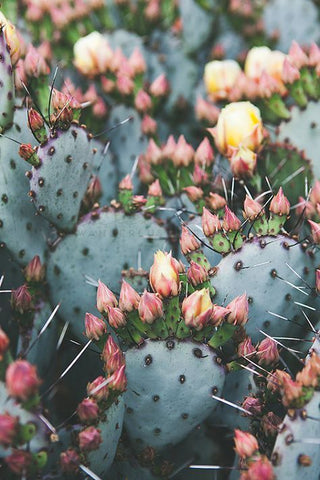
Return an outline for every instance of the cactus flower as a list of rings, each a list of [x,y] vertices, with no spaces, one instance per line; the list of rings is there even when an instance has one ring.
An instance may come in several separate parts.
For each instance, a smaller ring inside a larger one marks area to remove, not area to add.
[[[77,413],[79,417],[82,422],[91,422],[97,419],[99,414],[99,408],[95,400],[91,398],[86,398],[78,405],[77,409]]]
[[[106,333],[107,329],[106,324],[102,319],[100,319],[92,314],[88,313],[86,313],[85,318],[85,333],[88,339],[93,339],[97,341],[98,341],[103,334]]]
[[[233,87],[236,83],[240,73],[241,69],[239,65],[236,61],[232,60],[215,60],[210,62],[205,65],[204,74],[204,81],[207,91],[211,98],[215,101],[227,98],[228,94]]]
[[[88,452],[90,451],[97,450],[102,442],[101,434],[101,431],[92,426],[90,426],[81,431],[78,436],[80,450],[83,450]]]
[[[5,40],[9,49],[12,65],[16,64],[20,57],[22,48],[20,40],[15,28],[13,24],[9,21],[8,21],[1,11],[0,14],[0,27],[4,34]]]
[[[248,302],[247,295],[246,293],[233,299],[227,306],[230,311],[226,321],[230,324],[238,325],[242,326],[246,324],[248,320]]]
[[[154,262],[150,269],[150,273],[149,278],[150,284],[154,292],[158,294],[161,298],[165,298],[179,295],[180,288],[179,273],[179,269],[176,261],[172,257],[171,253],[164,252],[159,250],[154,256]]]
[[[273,198],[270,204],[269,210],[274,214],[279,215],[289,215],[290,211],[290,204],[287,198],[287,197],[284,196],[283,192],[282,187],[280,187],[278,192]]]
[[[163,317],[163,304],[161,299],[154,293],[150,293],[145,290],[141,297],[138,309],[140,319],[144,323],[151,324],[157,319]]]
[[[238,455],[242,458],[247,458],[252,457],[254,453],[258,450],[258,442],[254,436],[247,432],[243,432],[240,430],[236,429],[235,432],[234,443],[235,441],[235,450]]]
[[[122,284],[120,292],[119,303],[119,307],[125,312],[130,312],[133,310],[137,309],[140,301],[140,296],[136,291],[129,283],[124,280],[122,280]]]
[[[26,360],[17,360],[8,366],[6,373],[6,385],[9,395],[22,401],[26,401],[32,396],[36,394],[39,386],[41,382],[37,375],[36,367],[32,365]]]
[[[7,447],[12,443],[17,432],[18,424],[18,417],[14,417],[9,414],[10,413],[4,412],[6,413],[0,414],[0,443],[3,447]]]
[[[234,150],[230,159],[230,164],[231,170],[234,176],[238,178],[251,178],[253,175],[256,168],[257,160],[257,154],[248,148],[244,147],[239,148]]]
[[[104,283],[99,280],[98,279],[97,300],[97,308],[100,313],[107,313],[108,311],[108,306],[115,307],[119,304],[115,296],[111,291]]]
[[[209,322],[213,313],[213,306],[208,289],[204,288],[200,290],[197,290],[183,300],[182,307],[182,314],[185,322],[188,327],[192,327],[199,331],[203,329]]]
[[[86,36],[79,39],[74,45],[74,64],[79,71],[83,74],[91,77],[105,72],[112,61],[113,53],[106,39],[99,33],[95,31]]]
[[[281,85],[281,78],[283,66],[286,56],[284,53],[276,50],[274,52],[267,47],[263,46],[261,47],[254,47],[248,52],[245,63],[245,73],[248,77],[253,79],[259,81],[263,73],[265,73],[269,75]]]

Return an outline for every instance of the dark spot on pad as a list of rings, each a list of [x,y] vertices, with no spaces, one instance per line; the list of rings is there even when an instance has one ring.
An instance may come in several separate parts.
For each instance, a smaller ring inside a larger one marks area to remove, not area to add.
[[[213,388],[212,386],[212,394],[215,395],[218,393],[218,389],[215,385]]]
[[[19,257],[22,258],[23,258],[25,254],[25,250],[23,249],[19,251]]]
[[[234,268],[236,271],[240,271],[242,269],[243,265],[242,261],[239,261],[235,263]]]
[[[273,270],[271,270],[270,274],[272,278],[276,278],[277,276],[277,272],[274,268]]]
[[[270,325],[270,320],[269,322],[268,320],[264,322],[263,325],[264,327],[268,328]]]
[[[69,164],[72,162],[72,157],[73,156],[69,155],[65,158],[65,162]]]
[[[155,428],[154,430],[154,434],[157,435],[159,435],[161,433],[161,429],[159,428]]]
[[[41,187],[45,186],[44,185],[44,180],[41,176],[38,180],[38,185]]]
[[[175,345],[175,342],[172,340],[168,340],[166,343],[166,347],[170,350],[174,349]]]
[[[49,148],[48,153],[50,156],[53,156],[55,152],[55,148],[53,146]]]
[[[127,410],[128,415],[129,414],[133,413],[133,409],[131,407],[127,407],[126,412]]]
[[[199,348],[194,348],[193,351],[194,356],[197,358],[202,358],[202,350]]]
[[[185,383],[186,379],[185,375],[180,375],[179,378],[179,380],[181,384]]]
[[[73,130],[71,132],[74,138],[76,139],[78,135],[77,131]]]
[[[115,238],[118,234],[118,229],[116,228],[115,227],[112,231],[113,238],[114,236]]]
[[[88,167],[88,163],[86,162],[84,163],[83,164],[83,168],[85,171]]]
[[[4,227],[3,226],[3,222],[4,221],[0,220],[0,228]]]
[[[63,192],[63,190],[62,189],[58,189],[56,193],[57,196],[61,196]]]
[[[61,271],[59,267],[56,265],[55,265],[53,270],[55,275],[59,275]]]
[[[152,363],[153,360],[151,355],[147,355],[144,360],[145,361],[145,365],[148,366]]]
[[[188,413],[183,413],[181,416],[183,420],[184,418],[184,420],[188,418],[189,414]]]
[[[153,401],[156,402],[161,398],[157,395],[154,395],[153,397]]]
[[[77,198],[78,197],[78,193],[76,190],[73,194],[73,198]]]
[[[82,251],[82,253],[84,256],[88,255],[89,249],[88,248],[84,248]]]
[[[14,170],[15,168],[16,170],[16,165],[15,161],[11,159],[10,162],[10,168]]]
[[[8,196],[5,194],[3,194],[1,198],[2,202],[6,204],[8,203]]]

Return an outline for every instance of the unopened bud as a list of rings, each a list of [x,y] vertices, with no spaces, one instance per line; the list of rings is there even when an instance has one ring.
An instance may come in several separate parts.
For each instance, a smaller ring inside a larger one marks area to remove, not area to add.
[[[172,257],[171,253],[164,252],[159,250],[155,253],[154,258],[154,262],[150,269],[149,280],[153,291],[163,298],[174,296],[178,295],[180,290],[179,269],[178,263]]]
[[[78,405],[77,409],[77,413],[81,421],[86,423],[87,422],[91,422],[97,419],[99,414],[99,408],[95,400],[90,398],[86,398]]]
[[[224,230],[228,232],[231,231],[238,231],[241,227],[241,222],[237,217],[228,207],[229,206],[225,206],[225,214],[223,220],[222,226]]]
[[[2,361],[5,353],[7,351],[9,344],[10,343],[9,338],[2,328],[0,326],[0,361]]]
[[[115,296],[107,286],[99,280],[98,279],[97,300],[97,308],[100,313],[107,313],[107,307],[110,306],[112,307],[117,306],[118,302]]]
[[[32,396],[36,394],[39,386],[41,382],[37,376],[36,367],[32,365],[28,362],[24,360],[17,360],[8,366],[6,373],[6,385],[9,395],[22,401],[26,401]]]
[[[208,237],[212,236],[222,228],[218,216],[211,214],[209,210],[207,210],[204,206],[202,216],[202,227],[204,234]]]
[[[92,314],[88,313],[86,313],[85,318],[85,333],[88,339],[90,339],[98,341],[100,338],[107,330],[105,322]]]
[[[249,358],[256,352],[256,348],[253,345],[250,337],[247,337],[245,340],[238,345],[238,353],[239,357],[244,357],[249,356]]]
[[[230,324],[238,325],[242,326],[246,324],[248,320],[248,312],[249,312],[247,295],[246,293],[233,299],[226,307],[231,311],[227,318],[227,322]]]
[[[99,403],[99,401],[103,401],[108,399],[109,393],[108,385],[104,383],[106,382],[106,378],[102,376],[98,376],[93,382],[87,384],[87,392],[88,396],[93,396]]]
[[[192,202],[196,202],[202,198],[203,198],[203,191],[201,188],[194,186],[191,186],[183,188],[183,190],[187,195],[190,201]]]
[[[17,289],[12,291],[11,296],[11,304],[12,308],[22,314],[28,311],[32,308],[32,298],[29,292],[27,285],[22,285],[22,286],[17,288]]]
[[[263,365],[270,366],[276,364],[279,360],[279,353],[277,347],[277,343],[273,340],[272,339],[267,337],[259,344],[257,351],[257,356],[259,365]]]
[[[209,277],[208,278],[208,273],[206,269],[201,265],[200,265],[193,261],[190,262],[190,267],[187,272],[187,277],[189,282],[195,287],[207,281]]]
[[[119,307],[125,312],[130,312],[133,310],[137,309],[140,301],[140,296],[132,286],[124,280],[123,279],[122,283],[119,300]]]
[[[247,458],[252,457],[255,452],[259,449],[258,443],[255,437],[249,433],[240,431],[236,429],[235,432],[234,443],[235,441],[235,450],[238,455],[242,458]]]
[[[188,228],[184,226],[182,226],[182,230],[181,234],[180,243],[181,250],[184,255],[186,255],[199,249],[200,248],[200,244],[194,235],[190,232]]]
[[[7,464],[11,471],[20,476],[24,474],[30,466],[32,462],[32,456],[30,452],[23,450],[21,450],[13,449],[11,455],[6,457],[5,460],[6,464]]]
[[[209,179],[208,173],[197,164],[195,164],[193,175],[192,177],[195,184],[196,185],[203,185],[208,183],[208,179]]]
[[[45,277],[45,266],[41,264],[40,258],[37,254],[29,263],[26,267],[24,271],[25,279],[26,277],[27,282],[32,283],[39,283],[43,281]]]
[[[294,40],[293,40],[289,50],[288,56],[292,64],[298,69],[308,65],[309,61],[307,56],[298,43]]]
[[[183,300],[182,307],[182,314],[185,322],[188,327],[192,327],[199,331],[203,329],[209,322],[211,318],[213,311],[213,306],[208,289],[204,288],[201,290],[197,290]]]
[[[230,164],[231,170],[234,176],[241,179],[246,178],[251,178],[253,175],[256,168],[257,160],[257,154],[248,148],[240,147],[239,149],[235,149],[230,159]]]
[[[311,230],[312,239],[315,244],[319,244],[320,242],[320,223],[317,223],[311,220],[308,220]]]
[[[60,454],[60,463],[62,471],[68,473],[75,473],[79,471],[80,458],[77,452],[74,450],[70,448]]]
[[[108,321],[111,327],[117,329],[125,326],[127,322],[124,314],[120,308],[107,306],[108,316]]]
[[[149,186],[148,191],[148,196],[157,197],[162,197],[162,190],[160,184],[159,179],[157,179]]]
[[[206,136],[200,144],[195,152],[194,159],[195,163],[200,165],[204,168],[205,167],[210,167],[212,164],[214,160],[214,153],[213,149],[210,144],[209,140]]]
[[[263,405],[262,401],[258,398],[257,398],[250,396],[245,398],[242,404],[242,407],[249,412],[254,416],[261,415],[262,411]]]
[[[209,208],[214,211],[217,211],[225,207],[226,206],[226,202],[225,198],[220,195],[216,193],[210,192],[208,197],[206,197],[206,202]]]
[[[163,304],[161,299],[154,293],[150,293],[145,290],[141,297],[138,309],[139,317],[143,323],[152,324],[154,321],[163,316]]]
[[[300,79],[300,73],[299,71],[295,66],[291,64],[289,60],[286,58],[283,63],[282,78],[283,82],[287,84],[291,84]]]
[[[282,187],[280,187],[278,192],[273,198],[270,204],[269,210],[274,214],[279,215],[289,215],[290,211],[290,204],[288,200],[284,195],[283,192]]]
[[[149,136],[155,135],[157,131],[157,123],[153,118],[146,114],[145,114],[141,122],[141,130],[142,134]]]
[[[123,392],[125,391],[127,385],[127,381],[125,373],[125,365],[122,365],[118,370],[113,373],[111,377],[109,377],[110,382],[109,383],[109,388],[116,391]]]
[[[80,449],[88,452],[89,451],[97,450],[102,442],[101,433],[100,435],[100,430],[96,429],[95,427],[91,426],[81,431],[78,436],[79,444]]]
[[[119,189],[122,190],[128,190],[132,191],[133,190],[133,186],[132,181],[130,174],[127,174],[121,181],[119,184]]]
[[[152,95],[156,97],[161,97],[167,95],[169,91],[169,84],[164,74],[161,74],[154,80],[150,86],[149,90],[151,94]]]
[[[41,163],[39,158],[35,150],[32,146],[31,144],[21,144],[19,149],[19,153],[20,157],[26,161],[31,165],[35,167],[39,167]]]
[[[251,221],[255,220],[260,216],[264,214],[264,210],[261,206],[260,203],[254,200],[247,195],[245,200],[244,203],[244,211],[243,213],[245,218]]]
[[[139,90],[136,96],[134,101],[135,107],[139,112],[144,113],[151,109],[152,105],[152,101],[151,98],[148,93],[141,89],[142,90]]]
[[[18,417],[13,417],[6,412],[2,414],[0,414],[0,443],[3,447],[7,447],[13,443],[14,437],[15,437],[17,433],[18,421]]]
[[[128,61],[133,70],[135,75],[142,74],[146,71],[146,64],[143,56],[139,48],[137,46],[133,51]]]

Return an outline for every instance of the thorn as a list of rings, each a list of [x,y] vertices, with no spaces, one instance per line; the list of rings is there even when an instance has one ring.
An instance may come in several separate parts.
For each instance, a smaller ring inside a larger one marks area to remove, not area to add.
[[[2,286],[4,279],[4,275],[2,275],[0,279],[0,288]]]
[[[214,396],[216,395],[211,395],[212,398],[221,402],[227,405],[237,409],[251,416],[253,415],[252,413],[245,409],[235,404],[220,397]]]
[[[216,470],[225,470],[223,469],[230,470],[240,470],[239,468],[235,467],[226,466],[210,465],[190,465],[189,468],[192,469],[197,469]]]
[[[282,184],[283,185],[284,185],[290,181],[305,170],[305,167],[301,166],[303,167],[301,167],[293,173],[286,178],[286,179],[281,182]]]
[[[87,275],[85,275],[86,281],[86,283],[95,287],[98,287],[98,281],[95,280],[91,277]]]
[[[286,346],[277,340],[276,340],[271,336],[267,334],[261,330],[258,331],[267,337],[274,341],[286,350],[290,352],[296,358],[301,362],[301,359],[295,354],[299,353],[303,354],[304,352],[297,350],[292,349]]]
[[[294,301],[295,304],[300,306],[304,307],[313,311],[316,311],[316,308],[309,306],[305,304],[299,303],[301,302]]]
[[[307,321],[313,333],[317,334],[317,332],[311,322],[306,313],[301,309],[300,309],[302,313]]]
[[[104,134],[104,133],[108,133],[117,128],[125,124],[130,121],[133,121],[134,119],[134,117],[133,116],[129,116],[129,117],[122,121],[103,131],[98,133],[98,134],[93,135],[92,139],[93,138],[96,138]]]
[[[71,322],[67,321],[64,326],[62,330],[57,343],[56,350],[59,350],[64,338],[70,323]]]
[[[40,331],[37,336],[31,344],[24,353],[23,356],[24,357],[29,353],[36,343],[37,343],[41,336],[49,326],[55,315],[60,307],[61,303],[59,302]]]
[[[56,429],[51,423],[48,419],[41,414],[38,415],[38,416],[41,421],[47,426],[52,433],[57,434],[57,430]]]
[[[94,480],[102,480],[101,477],[98,476],[87,467],[85,465],[81,464],[80,463],[79,467],[82,471],[88,475]]]
[[[307,283],[305,279],[298,274],[298,272],[296,272],[286,261],[286,266],[300,279],[307,285],[310,290],[312,290],[312,287]]]
[[[222,176],[221,182],[222,181],[224,192],[225,197],[226,199],[227,204],[228,202],[228,195],[226,185],[225,180]]]
[[[138,165],[139,157],[140,156],[136,156],[134,163],[131,170],[130,177],[132,179],[136,171]]]
[[[51,86],[50,91],[48,102],[48,113],[50,128],[51,126],[50,122],[51,112],[51,105],[52,95],[54,87],[54,86],[56,79],[59,67],[57,66],[54,73],[52,82]]]

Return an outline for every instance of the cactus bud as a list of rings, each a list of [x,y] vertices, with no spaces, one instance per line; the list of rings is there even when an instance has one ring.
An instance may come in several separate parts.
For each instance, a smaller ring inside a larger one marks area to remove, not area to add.
[[[132,67],[135,76],[136,75],[143,74],[146,70],[146,64],[143,56],[139,48],[137,46],[133,51],[128,61],[130,66]]]
[[[276,342],[270,338],[265,338],[259,345],[257,351],[258,364],[263,365],[270,366],[276,364],[279,360],[279,355]]]
[[[290,61],[286,58],[283,65],[282,75],[282,79],[284,83],[288,84],[292,84],[300,78],[300,73],[298,69],[290,63]]]
[[[290,211],[290,204],[288,200],[284,195],[283,192],[282,187],[280,187],[278,192],[273,198],[270,204],[269,210],[274,214],[279,215],[289,215]]]
[[[160,297],[164,298],[178,295],[180,290],[179,269],[176,261],[172,257],[171,253],[164,252],[159,250],[155,253],[154,258],[154,262],[150,269],[150,273],[149,278],[150,284],[154,292],[158,293]]]
[[[308,220],[309,224],[311,228],[311,233],[313,241],[315,244],[319,244],[320,242],[320,224],[315,222],[311,220]]]
[[[101,431],[92,426],[88,427],[80,432],[78,436],[79,444],[80,449],[88,452],[90,451],[97,450],[102,442],[102,439],[100,433]]]
[[[261,418],[261,427],[265,435],[268,437],[268,436],[275,437],[278,432],[278,428],[282,421],[281,418],[272,412],[269,412]]]
[[[134,102],[135,107],[139,112],[144,113],[150,110],[152,106],[152,102],[151,98],[148,93],[141,89],[141,90],[138,91],[136,96]]]
[[[195,152],[194,159],[195,163],[200,165],[204,168],[205,167],[210,167],[212,164],[214,160],[214,152],[207,137],[205,137],[198,147],[196,151]]]
[[[64,452],[63,451],[60,455],[60,463],[62,471],[68,473],[74,473],[78,472],[79,468],[78,467],[80,463],[80,458],[77,452],[70,448]]]
[[[0,328],[0,361],[2,361],[5,353],[7,351],[9,344],[10,343],[9,338],[5,332],[3,331],[1,327]]]
[[[5,412],[4,414],[0,414],[0,443],[3,447],[7,447],[12,443],[17,432],[18,422],[18,417],[14,417]]]
[[[20,43],[19,37],[13,24],[9,21],[8,21],[1,11],[0,13],[0,27],[4,34],[5,40],[8,47],[11,59],[12,65],[16,64],[21,54],[22,47]]]
[[[159,179],[156,179],[149,187],[148,192],[148,196],[157,197],[162,197],[162,190],[160,184]]]
[[[259,398],[255,398],[255,397],[250,396],[245,398],[242,404],[242,407],[249,412],[254,416],[261,415],[263,407],[263,403],[262,402]]]
[[[120,349],[118,347],[118,349],[115,353],[110,356],[107,357],[105,363],[104,369],[110,374],[111,374],[118,370],[121,366],[125,365],[125,360],[123,355]]]
[[[12,308],[22,314],[28,311],[32,308],[32,298],[29,292],[27,285],[23,285],[12,291],[11,296],[11,304]]]
[[[162,97],[167,95],[169,91],[169,84],[164,74],[160,74],[151,84],[149,90],[151,94],[152,95],[156,97]]]
[[[33,166],[36,167],[40,166],[41,163],[39,158],[35,150],[31,145],[32,144],[21,144],[19,149],[19,153],[20,157]]]
[[[122,280],[122,284],[120,292],[119,303],[119,307],[125,312],[130,312],[133,310],[137,309],[140,301],[140,296],[131,285],[124,280]]]
[[[128,190],[132,191],[133,190],[133,186],[132,181],[130,174],[127,174],[121,181],[119,184],[119,189],[122,190]]]
[[[91,422],[97,419],[99,414],[99,408],[95,400],[94,400],[90,398],[86,398],[78,405],[77,410],[77,412],[78,416],[82,422]]]
[[[127,384],[127,381],[125,373],[125,365],[122,365],[118,370],[113,373],[111,377],[109,377],[110,382],[109,383],[109,388],[116,391],[120,392],[124,392],[126,388]]]
[[[307,387],[311,386],[312,387],[317,388],[319,384],[320,370],[320,357],[313,351],[306,364],[302,370],[296,375],[296,380],[304,386]]]
[[[157,131],[157,122],[153,118],[146,114],[145,114],[141,122],[141,130],[142,134],[149,136],[155,135]]]
[[[32,283],[39,283],[43,281],[45,277],[45,266],[41,264],[40,257],[37,255],[29,262],[24,271],[25,279],[26,277],[27,282]]]
[[[205,170],[201,168],[199,164],[195,164],[193,175],[192,177],[195,184],[196,185],[201,185],[206,184],[208,183],[208,179],[209,177]]]
[[[186,255],[199,249],[200,248],[200,244],[194,235],[190,232],[188,228],[184,226],[182,226],[182,230],[180,240],[180,244],[181,250],[184,255]]]
[[[111,291],[104,283],[99,280],[98,279],[97,300],[97,308],[100,313],[107,313],[108,309],[106,308],[109,306],[113,307],[117,306],[118,302],[115,296]]]
[[[226,307],[231,311],[227,318],[227,322],[230,324],[238,325],[242,326],[246,324],[248,320],[248,310],[249,312],[247,295],[246,293],[233,299]]]
[[[203,191],[201,188],[194,186],[191,186],[183,188],[183,190],[187,195],[190,201],[192,202],[196,202],[202,198],[203,196]]]
[[[282,389],[282,402],[285,407],[287,407],[294,406],[298,400],[302,397],[303,393],[302,386],[301,384],[293,380],[288,376],[282,376],[281,381],[282,379],[281,391]]]
[[[208,237],[212,236],[221,229],[221,225],[218,216],[211,214],[209,210],[207,210],[204,206],[202,216],[202,227],[204,234]]]
[[[148,145],[145,156],[145,159],[150,163],[154,165],[158,165],[161,163],[162,159],[162,152],[161,150],[158,146],[153,139],[150,139]]]
[[[257,161],[257,154],[248,148],[244,147],[240,147],[239,149],[234,149],[232,155],[230,159],[230,164],[231,170],[234,176],[238,178],[251,178],[253,175],[256,167]]]
[[[187,277],[189,282],[195,287],[207,281],[209,278],[207,270],[201,265],[200,265],[193,261],[190,262],[190,267],[187,272]]]
[[[247,432],[243,432],[237,429],[235,431],[235,436],[234,440],[235,444],[235,450],[238,455],[242,458],[247,458],[252,457],[254,453],[258,450],[258,442],[254,436]]]
[[[230,313],[230,310],[227,308],[217,305],[213,304],[214,309],[211,317],[210,324],[211,324],[216,327],[220,325],[228,314]]]
[[[187,167],[193,161],[194,155],[194,151],[193,147],[189,144],[187,142],[184,136],[185,135],[180,135],[179,139],[173,152],[171,158],[173,162],[176,167]]]
[[[200,290],[197,290],[183,300],[182,307],[182,313],[185,322],[188,327],[192,327],[199,331],[203,329],[207,325],[210,320],[213,313],[213,306],[208,289],[204,288]]]
[[[316,290],[319,295],[320,291],[320,269],[318,269],[320,268],[316,269],[315,276],[315,284]]]
[[[102,188],[100,180],[98,176],[93,176],[90,181],[88,186],[84,197],[83,200],[84,205],[89,209],[93,206],[95,202],[97,202],[102,194]]]
[[[313,67],[316,67],[320,62],[320,49],[316,43],[312,42],[312,43],[309,50],[309,65]]]
[[[145,290],[141,297],[138,309],[140,319],[143,323],[152,324],[154,321],[163,316],[163,306],[162,301],[155,293],[150,293]]]
[[[102,353],[102,357],[105,362],[109,359],[108,358],[112,356],[119,351],[119,347],[118,346],[110,334],[104,346]]]
[[[24,360],[17,360],[8,366],[6,373],[6,385],[9,395],[22,401],[26,401],[32,396],[36,394],[39,386],[41,382],[37,375],[36,367],[32,365],[28,362]]]
[[[37,78],[44,75],[47,75],[51,72],[45,60],[32,45],[29,45],[28,51],[24,63],[24,70],[28,77],[33,78],[33,77]]]
[[[108,321],[111,327],[117,329],[125,326],[127,322],[124,314],[120,308],[107,306],[108,316]]]
[[[298,69],[302,68],[303,66],[307,66],[309,62],[309,59],[300,46],[295,40],[293,40],[290,47],[288,55],[290,62]]]
[[[216,123],[220,113],[220,109],[217,106],[210,103],[200,97],[198,97],[196,103],[195,110],[196,118],[200,121],[204,121],[208,123],[209,124],[213,125]]]
[[[245,200],[244,203],[244,211],[243,213],[245,218],[250,220],[251,221],[257,220],[258,216],[265,214],[263,213],[265,213],[263,208],[261,207],[260,203],[252,199],[247,195]]]
[[[44,121],[42,117],[35,109],[31,108],[30,109],[28,112],[28,118],[31,130],[36,133],[39,130],[44,127]]]
[[[223,220],[222,226],[224,230],[228,232],[231,231],[237,231],[239,230],[241,226],[241,222],[237,217],[228,207],[229,206],[225,206],[225,214]]]
[[[208,197],[206,197],[206,201],[209,208],[214,211],[217,211],[225,207],[226,203],[226,202],[225,198],[216,193],[210,192]]]
[[[129,76],[119,73],[116,80],[116,86],[120,94],[125,96],[130,95],[134,92],[134,83],[132,79]]]
[[[86,313],[85,318],[85,333],[88,339],[90,339],[98,341],[100,338],[107,330],[105,322],[92,314],[88,313]]]
[[[87,392],[88,396],[93,396],[96,400],[98,402],[103,401],[108,399],[109,393],[108,385],[104,384],[106,380],[103,376],[99,376],[92,382],[87,384]]]
[[[5,460],[11,471],[18,475],[22,475],[27,471],[30,466],[32,462],[32,457],[31,453],[24,450],[21,450],[13,449],[11,455],[6,457]]]
[[[249,465],[249,469],[247,471],[247,480],[275,480],[275,476],[273,472],[273,468],[272,465],[266,456],[260,456],[253,462]]]
[[[256,352],[256,348],[253,345],[250,337],[247,337],[245,340],[238,345],[238,353],[239,357],[244,357],[249,356],[249,357],[254,353]]]

